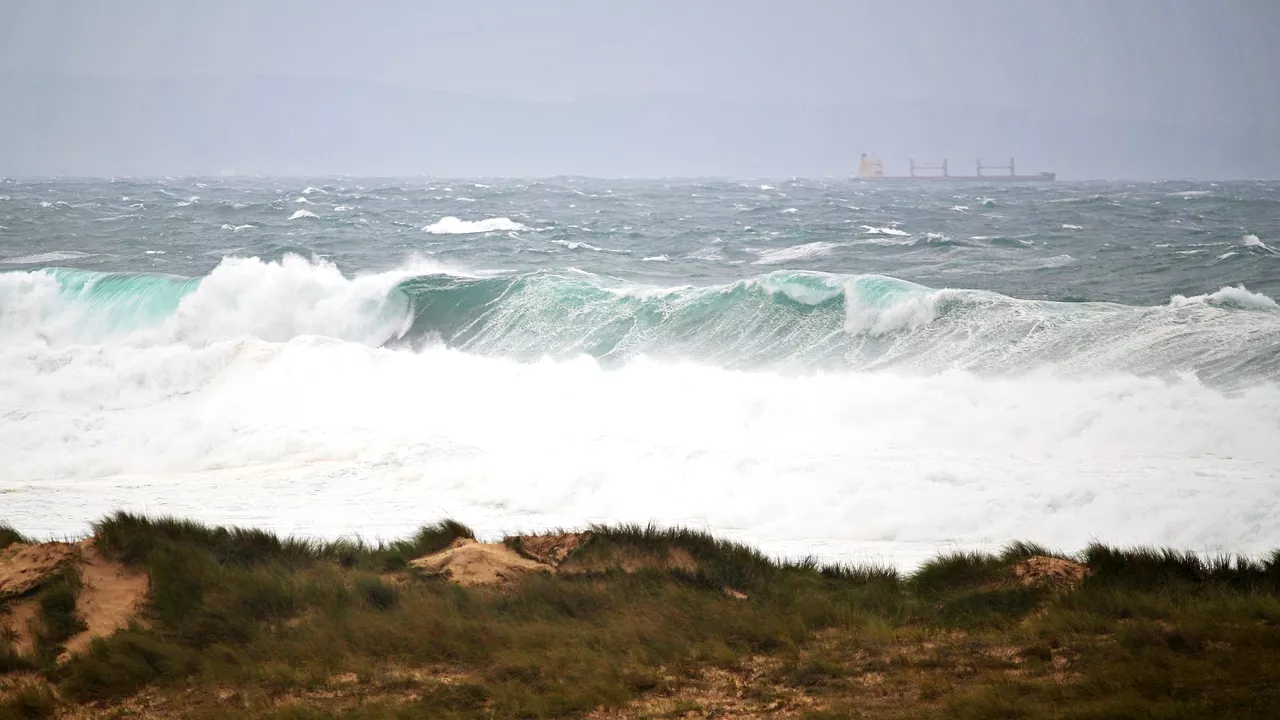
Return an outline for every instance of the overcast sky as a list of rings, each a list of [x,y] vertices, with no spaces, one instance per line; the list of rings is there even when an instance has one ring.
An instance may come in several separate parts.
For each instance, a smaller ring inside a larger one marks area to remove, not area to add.
[[[979,152],[1013,155],[1080,175],[1280,175],[1280,0],[1072,0],[817,2],[736,0],[664,2],[566,2],[294,1],[246,2],[0,0],[0,73],[10,78],[53,73],[131,82],[185,78],[196,84],[256,75],[288,80],[344,80],[516,101],[513,113],[536,103],[583,103],[592,108],[648,108],[659,115],[680,107],[710,124],[725,121],[713,113],[753,115],[785,147],[788,127],[812,134],[812,128],[796,118],[807,113],[831,126],[861,116],[934,113],[927,123],[852,123],[845,139],[858,150],[878,148],[891,164],[910,152],[953,154],[957,165]],[[9,140],[0,139],[0,171],[75,171],[79,166],[61,150],[50,167],[16,144],[51,143],[34,111],[9,113]],[[638,167],[510,157],[510,173],[662,172],[661,162]],[[627,142],[658,142],[613,112],[583,115],[582,126],[602,132],[595,157]],[[820,161],[820,147],[797,139],[791,167],[786,152],[775,152],[761,169],[782,174],[830,173],[838,166]],[[11,96],[42,113],[66,112],[66,104],[25,93],[76,93],[75,87],[49,81],[42,91],[28,84]],[[112,158],[110,147],[76,146],[84,167],[164,172],[171,168],[133,167]],[[705,169],[673,161],[669,172],[717,174],[754,169],[750,162],[725,162],[728,152],[707,157]],[[999,126],[1007,141],[981,134],[995,111],[1048,127],[1040,133]],[[111,138],[77,130],[63,117],[52,123],[84,142],[109,144]],[[510,150],[511,130],[495,123],[492,140]],[[434,171],[397,165],[370,159],[369,170]],[[342,130],[314,117],[304,121],[318,135]],[[503,174],[501,164],[487,157],[473,173]],[[449,156],[448,170],[469,174],[465,156]],[[255,170],[350,170],[299,165]],[[569,147],[568,138],[547,135],[544,142]],[[1079,156],[1092,146],[1106,149],[1087,161]],[[151,103],[166,106],[165,90],[156,90]],[[831,146],[843,163],[851,148]],[[1167,153],[1160,154],[1161,132],[1167,132]],[[391,123],[385,132],[404,133],[404,126]],[[188,122],[176,109],[172,122]]]

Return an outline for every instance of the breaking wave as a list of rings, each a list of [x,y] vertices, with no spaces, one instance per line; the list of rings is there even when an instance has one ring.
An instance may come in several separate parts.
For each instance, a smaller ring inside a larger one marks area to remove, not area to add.
[[[886,276],[777,271],[722,285],[661,288],[630,284],[584,272],[536,272],[477,277],[432,267],[415,267],[349,278],[331,263],[289,255],[279,262],[229,257],[203,279],[141,273],[106,273],[58,268],[0,273],[0,340],[66,345],[114,342],[149,345],[250,337],[275,343],[303,336],[323,336],[370,346],[445,346],[474,353],[520,360],[587,355],[612,364],[644,357],[698,362],[727,368],[868,369],[892,367],[930,373],[958,369],[1001,376],[1049,367],[1069,374],[1130,373],[1165,376],[1192,373],[1209,382],[1280,379],[1280,308],[1272,298],[1236,286],[1193,297],[1175,296],[1164,306],[1136,307],[1109,303],[1032,301],[980,290],[935,289]]]

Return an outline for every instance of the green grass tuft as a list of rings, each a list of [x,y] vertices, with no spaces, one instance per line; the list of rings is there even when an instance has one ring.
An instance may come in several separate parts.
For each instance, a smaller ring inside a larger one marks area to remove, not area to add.
[[[861,566],[841,565],[829,565],[820,567],[819,571],[822,576],[829,579],[855,585],[880,585],[890,587],[898,587],[903,581],[902,575],[896,568],[885,565],[870,564]]]
[[[40,665],[52,666],[62,652],[65,641],[88,627],[77,612],[77,602],[82,583],[78,571],[74,568],[66,568],[39,593],[39,629],[34,638],[35,655]]]
[[[61,688],[70,698],[80,701],[92,701],[128,696],[156,679],[184,677],[196,669],[197,656],[187,649],[158,637],[152,632],[130,629],[106,638],[94,639],[86,653],[72,657],[61,670],[62,679]]]
[[[376,610],[389,610],[395,606],[399,599],[399,592],[395,586],[375,577],[362,577],[356,581],[356,591],[365,604],[369,607]]]
[[[10,692],[7,698],[0,703],[0,720],[43,720],[56,717],[57,711],[57,702],[52,691],[42,682],[25,684],[14,692]]]
[[[998,580],[1000,572],[1010,564],[998,557],[984,553],[959,551],[937,557],[926,562],[910,576],[909,582],[911,589],[922,596],[935,597],[961,590],[971,590]]]
[[[1036,543],[1021,541],[1013,541],[1002,549],[999,558],[1006,563],[1014,563],[1035,556],[1050,557],[1071,560],[1076,560],[1068,556],[1048,549],[1044,546]]]
[[[13,544],[20,543],[27,543],[30,541],[10,526],[6,524],[0,523],[0,550]]]
[[[118,512],[92,526],[100,548],[109,555],[129,565],[143,565],[158,547],[176,543],[208,552],[220,563],[248,564],[270,562],[298,565],[315,561],[323,555],[323,548],[319,543],[296,539],[282,539],[271,533],[254,529],[211,527],[197,522],[167,517],[154,518]]]
[[[451,519],[422,527],[412,538],[388,543],[367,544],[359,539],[341,539],[329,542],[295,538],[281,538],[269,532],[255,529],[208,526],[192,521],[173,518],[154,518],[118,512],[92,526],[101,548],[109,555],[133,566],[145,566],[151,554],[162,547],[177,544],[206,551],[217,563],[238,565],[275,564],[298,568],[309,566],[321,561],[335,561],[343,566],[378,571],[392,571],[405,568],[409,560],[441,550],[460,537],[475,538],[470,528]]]
[[[663,528],[653,525],[624,524],[611,526],[596,525],[591,527],[592,541],[574,553],[606,553],[617,550],[630,550],[656,557],[667,557],[673,550],[682,550],[690,555],[697,566],[689,578],[711,588],[731,587],[747,592],[760,589],[773,581],[782,570],[814,571],[817,567],[811,562],[779,563],[752,547],[715,537],[705,532],[684,528]]]
[[[1087,582],[1093,585],[1149,591],[1209,584],[1226,586],[1242,590],[1272,592],[1280,591],[1280,555],[1274,554],[1265,562],[1241,556],[1219,555],[1204,556],[1188,551],[1143,547],[1119,549],[1095,543],[1090,545],[1083,554],[1085,562],[1093,572]]]

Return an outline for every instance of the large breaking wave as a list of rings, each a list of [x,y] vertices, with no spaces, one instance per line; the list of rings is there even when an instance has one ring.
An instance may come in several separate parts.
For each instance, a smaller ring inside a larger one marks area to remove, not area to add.
[[[656,288],[576,271],[479,276],[418,264],[387,272],[349,277],[331,263],[289,255],[279,262],[229,257],[205,278],[138,273],[106,273],[60,268],[0,273],[0,337],[10,342],[27,338],[55,345],[119,342],[143,345],[250,337],[275,342],[306,336],[324,336],[371,346],[424,347],[435,343],[477,354],[520,360],[588,355],[610,365],[641,357],[690,361],[733,369],[833,370],[894,368],[930,372],[961,368],[983,374],[1008,374],[1048,367],[1070,374],[1119,372],[1169,376],[1188,372],[1204,380],[1236,384],[1280,378],[1280,309],[1272,299],[1236,286],[1193,297],[1175,296],[1165,305],[1142,308],[1110,303],[1028,301],[981,290],[935,289],[886,276],[777,271],[722,285]]]
[[[351,278],[329,263],[289,257],[280,262],[228,258],[203,278],[49,268],[0,274],[0,482],[6,516],[28,533],[66,534],[114,509],[172,513],[292,532],[402,534],[426,518],[454,515],[486,532],[610,521],[679,523],[708,527],[779,553],[851,558],[861,551],[908,566],[945,542],[971,546],[1019,537],[1074,548],[1094,538],[1250,552],[1272,547],[1280,509],[1272,487],[1279,460],[1280,386],[1275,385],[1280,311],[1265,297],[1236,287],[1151,307],[1021,300],[983,291],[934,289],[887,277],[775,272],[715,286],[658,288],[577,272],[484,275],[421,265]]]

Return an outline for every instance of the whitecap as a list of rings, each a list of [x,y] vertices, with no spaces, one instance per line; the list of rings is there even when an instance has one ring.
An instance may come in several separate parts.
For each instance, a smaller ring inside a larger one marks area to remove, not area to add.
[[[863,225],[864,232],[867,234],[872,234],[887,235],[903,237],[909,236],[911,234],[893,227],[876,227]]]
[[[761,265],[768,264],[774,264],[826,255],[836,248],[838,244],[825,241],[817,241],[778,249],[759,252],[759,258],[753,264]]]
[[[1280,255],[1280,252],[1270,247],[1260,240],[1257,235],[1251,234],[1246,234],[1242,239],[1241,244],[1246,247],[1255,248],[1274,255]]]
[[[1042,269],[1053,269],[1067,266],[1076,263],[1075,258],[1068,254],[1063,254],[1048,258],[1038,266]]]
[[[307,218],[317,218],[318,216],[314,213],[304,209],[302,210],[298,210],[289,217],[289,220],[293,220]]]
[[[497,231],[503,231],[524,230],[528,229],[525,225],[511,220],[506,217],[491,218],[477,221],[467,221],[451,216],[447,216],[434,223],[423,228],[424,231],[433,234],[464,234],[485,233]]]
[[[1180,295],[1172,296],[1169,303],[1171,307],[1185,307],[1200,304],[1234,307],[1243,309],[1262,310],[1280,310],[1280,305],[1273,299],[1263,294],[1249,291],[1242,284],[1234,287],[1228,286],[1209,294],[1187,297]]]
[[[86,258],[95,254],[69,250],[53,251],[38,253],[0,260],[4,264],[39,264]]]
[[[563,246],[571,250],[587,250],[597,252],[601,252],[621,254],[630,254],[629,250],[620,250],[595,246],[585,242],[556,239],[551,243]]]

